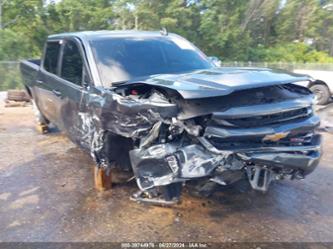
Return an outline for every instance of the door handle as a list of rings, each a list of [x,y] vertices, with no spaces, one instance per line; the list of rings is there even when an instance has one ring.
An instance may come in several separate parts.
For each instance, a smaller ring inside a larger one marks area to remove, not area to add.
[[[41,80],[37,80],[36,83],[38,84],[42,84],[45,83]]]
[[[52,91],[56,96],[60,97],[62,95],[60,91],[56,90],[52,90]]]

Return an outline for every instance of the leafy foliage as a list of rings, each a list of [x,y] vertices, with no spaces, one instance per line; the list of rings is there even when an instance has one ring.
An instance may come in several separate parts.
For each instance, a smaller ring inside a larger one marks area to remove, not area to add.
[[[27,57],[38,57],[42,50],[44,42],[48,34],[81,30],[122,29],[159,30],[165,26],[169,32],[178,33],[191,41],[210,55],[218,56],[224,61],[263,61],[272,62],[276,61],[289,62],[332,62],[333,50],[333,12],[326,8],[329,4],[333,4],[333,0],[289,0],[285,1],[277,0],[163,0],[87,0],[83,1],[69,0],[64,0],[46,4],[43,0],[0,0],[2,8],[0,36],[0,60],[15,60]]]
[[[3,91],[9,89],[23,88],[22,82],[21,75],[19,72],[19,63],[17,62],[6,62],[4,63],[0,61],[0,91]]]
[[[30,44],[26,42],[24,35],[20,34],[17,33],[11,30],[0,30],[0,61],[3,60],[15,60],[18,58],[23,58],[29,56],[31,56],[31,49]]]
[[[311,47],[303,43],[281,43],[268,48],[263,47],[259,47],[250,50],[250,61],[259,61],[274,62],[278,61],[283,62],[292,62],[303,63],[307,62],[328,63],[333,63],[333,57],[331,57],[326,53],[322,51],[318,51]]]

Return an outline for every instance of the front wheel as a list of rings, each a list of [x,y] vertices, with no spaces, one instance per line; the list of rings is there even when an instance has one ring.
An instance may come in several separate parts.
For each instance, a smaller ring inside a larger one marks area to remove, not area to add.
[[[312,86],[311,85],[310,90],[315,94],[316,104],[323,105],[327,103],[330,99],[330,92],[328,88],[328,87],[323,84],[316,84]]]

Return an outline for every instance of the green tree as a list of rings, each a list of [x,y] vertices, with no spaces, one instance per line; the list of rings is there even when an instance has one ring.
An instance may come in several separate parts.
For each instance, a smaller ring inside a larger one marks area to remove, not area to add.
[[[31,55],[30,44],[26,42],[25,36],[21,34],[14,31],[7,29],[3,29],[5,30],[0,30],[0,61],[7,60],[11,61],[28,57],[32,56]]]
[[[319,0],[309,0],[305,1],[301,0],[289,0],[279,14],[277,20],[275,24],[275,28],[277,36],[276,39],[280,42],[292,41],[296,40],[303,41],[307,37],[315,35],[308,29],[314,24],[313,21],[314,21],[313,17],[320,7]]]
[[[329,4],[333,4],[333,0],[287,0],[284,6],[281,0],[160,0],[87,0],[83,1],[71,0],[64,0],[51,4],[47,4],[42,0],[0,0],[0,30],[2,29],[0,44],[0,59],[18,59],[24,57],[36,57],[40,55],[45,40],[48,34],[84,30],[119,29],[160,30],[163,26],[170,32],[178,33],[193,42],[208,54],[218,56],[225,61],[267,60],[272,61],[330,61],[328,54],[333,56],[333,11],[328,8]]]
[[[220,57],[224,60],[247,60],[248,49],[251,44],[250,32],[242,26],[242,23],[248,3],[246,1],[238,0],[231,1],[223,0],[203,0],[201,3],[201,20],[199,29],[201,38],[200,45],[201,47],[205,48],[206,52],[211,55],[215,55]]]

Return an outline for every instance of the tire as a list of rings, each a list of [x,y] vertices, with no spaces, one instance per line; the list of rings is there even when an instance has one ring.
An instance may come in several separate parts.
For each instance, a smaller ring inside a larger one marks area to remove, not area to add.
[[[329,90],[327,86],[323,84],[315,84],[311,86],[310,89],[314,94],[316,99],[316,104],[321,105],[327,104],[331,97],[330,91]]]
[[[10,101],[18,101],[27,102],[31,99],[30,98],[26,93],[24,90],[9,90],[7,93],[7,99]]]

